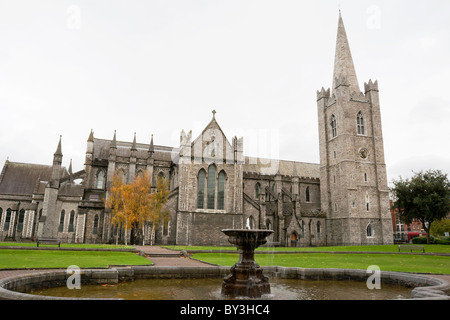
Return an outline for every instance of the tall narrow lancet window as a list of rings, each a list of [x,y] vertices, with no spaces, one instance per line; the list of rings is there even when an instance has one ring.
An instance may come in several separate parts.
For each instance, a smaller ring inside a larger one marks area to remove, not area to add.
[[[60,220],[59,225],[58,232],[63,232],[64,228],[65,214],[65,210],[62,210],[60,216]]]
[[[11,213],[12,211],[9,207],[6,212],[6,215],[4,225],[4,231],[8,231],[9,229],[11,218]]]
[[[366,236],[369,237],[373,237],[373,228],[371,224],[369,224],[366,229]]]
[[[218,180],[218,198],[217,209],[222,210],[224,210],[225,190],[225,173],[226,172],[222,171],[219,173]]]
[[[256,183],[255,188],[255,199],[259,199],[260,195],[260,184],[258,183]]]
[[[360,111],[357,115],[357,134],[360,135],[365,135],[364,117],[363,116],[362,112]]]
[[[204,192],[205,188],[205,184],[206,174],[204,170],[203,169],[199,172],[198,176],[197,187],[198,188],[197,193],[197,208],[202,209],[204,208],[204,200],[205,194]]]
[[[319,238],[320,240],[321,236],[321,226],[320,222],[317,222],[316,228],[317,234],[317,238]]]
[[[103,170],[101,170],[98,172],[97,179],[97,189],[103,189],[104,178],[104,174]]]
[[[93,230],[93,234],[97,235],[96,234],[98,233],[98,229],[99,217],[98,215],[95,215],[94,220]]]
[[[73,232],[74,230],[74,224],[75,212],[73,209],[70,214],[68,229],[68,232]]]
[[[366,193],[365,199],[366,205],[366,211],[370,211],[370,198],[368,194]]]
[[[24,209],[21,209],[19,215],[18,223],[17,227],[17,231],[20,232],[23,230],[23,226],[25,211]]]
[[[307,187],[305,193],[306,202],[310,202],[310,191],[309,187]]]
[[[336,137],[337,135],[337,125],[336,118],[333,114],[331,117],[330,123],[331,127],[332,138]]]
[[[216,183],[216,169],[215,165],[211,165],[208,169],[208,174],[207,195],[207,209],[214,209],[215,207],[215,203]]]

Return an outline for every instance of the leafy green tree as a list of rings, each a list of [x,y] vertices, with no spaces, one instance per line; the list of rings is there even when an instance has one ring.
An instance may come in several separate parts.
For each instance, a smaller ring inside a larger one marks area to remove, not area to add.
[[[431,234],[434,236],[444,236],[446,232],[450,233],[450,219],[444,218],[445,219],[433,221],[435,222],[431,225]]]
[[[391,190],[394,197],[394,202],[393,207],[398,209],[401,218],[405,223],[410,224],[414,219],[418,219],[422,224],[427,234],[427,243],[430,243],[430,229],[431,225],[434,221],[443,219],[450,211],[450,183],[446,174],[444,174],[439,170],[428,170],[430,171],[415,173],[413,177],[409,179],[400,179],[392,181],[394,186]]]

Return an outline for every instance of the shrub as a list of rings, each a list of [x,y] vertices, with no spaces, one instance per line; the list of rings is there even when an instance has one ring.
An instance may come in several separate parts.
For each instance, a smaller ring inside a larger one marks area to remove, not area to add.
[[[446,245],[450,245],[450,237],[440,237],[436,240],[436,244]]]
[[[427,237],[416,237],[412,239],[412,243],[415,244],[427,244]],[[434,237],[430,237],[430,244],[436,244],[436,239],[435,241]]]

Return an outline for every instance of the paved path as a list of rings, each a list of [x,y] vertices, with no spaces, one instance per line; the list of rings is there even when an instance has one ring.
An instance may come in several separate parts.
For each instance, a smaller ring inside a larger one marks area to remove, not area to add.
[[[172,250],[161,247],[155,246],[135,246],[135,248],[145,253],[155,266],[200,266],[205,267],[210,265],[206,263],[186,257],[179,251]]]

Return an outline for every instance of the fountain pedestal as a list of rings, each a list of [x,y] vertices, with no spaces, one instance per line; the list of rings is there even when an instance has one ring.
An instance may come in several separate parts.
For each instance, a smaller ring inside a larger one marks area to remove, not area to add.
[[[228,296],[240,296],[254,298],[259,298],[264,294],[270,294],[270,289],[269,278],[263,275],[262,269],[254,260],[254,252],[256,248],[266,243],[266,238],[274,232],[270,230],[225,229],[221,231],[229,237],[229,242],[237,247],[240,255],[239,260],[231,269],[231,274],[225,277],[222,284],[222,294]]]

